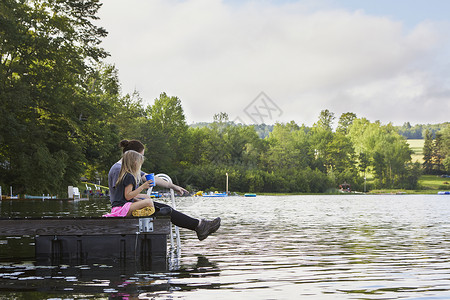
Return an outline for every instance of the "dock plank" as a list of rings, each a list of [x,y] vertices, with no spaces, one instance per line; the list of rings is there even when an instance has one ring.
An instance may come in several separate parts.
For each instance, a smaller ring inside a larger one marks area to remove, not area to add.
[[[57,217],[55,218],[0,218],[0,235],[14,236],[29,235],[94,235],[117,234],[136,234],[139,230],[139,218],[109,218]],[[161,217],[153,218],[153,232],[143,234],[170,234],[170,219],[166,217],[160,218]]]

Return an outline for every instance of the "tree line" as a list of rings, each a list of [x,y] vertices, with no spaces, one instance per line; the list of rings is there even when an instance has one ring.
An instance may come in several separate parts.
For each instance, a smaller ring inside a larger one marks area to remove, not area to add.
[[[274,124],[270,131],[263,125],[246,126],[230,122],[226,113],[217,113],[212,123],[194,128],[187,125],[180,98],[163,93],[150,105],[145,105],[138,92],[122,94],[116,67],[102,62],[109,54],[99,46],[107,32],[94,24],[101,4],[96,0],[75,1],[5,0],[0,3],[0,112],[0,184],[4,187],[13,186],[16,193],[41,194],[64,194],[68,185],[76,185],[82,177],[106,185],[109,167],[120,158],[119,141],[124,138],[141,140],[147,147],[143,170],[168,173],[175,182],[192,190],[224,190],[225,174],[229,175],[230,190],[260,192],[326,192],[345,182],[351,184],[353,189],[362,190],[365,177],[373,178],[367,188],[415,188],[422,169],[420,165],[411,163],[411,151],[405,140],[394,126],[361,118],[352,113],[346,113],[339,116],[337,129],[333,131],[334,113],[324,109],[313,126],[300,125],[294,122]],[[443,145],[448,145],[448,136],[442,133]],[[448,146],[442,153],[448,156]]]
[[[421,166],[417,163],[411,163],[411,150],[405,140],[391,124],[385,125],[378,122],[373,123],[364,118],[358,118],[353,112],[340,115],[336,131],[332,131],[332,123],[335,118],[333,113],[324,109],[320,114],[316,123],[310,127],[299,125],[292,121],[288,123],[277,123],[267,138],[259,138],[252,126],[237,125],[227,121],[226,114],[215,115],[215,122],[208,127],[196,128],[189,131],[197,138],[199,147],[195,149],[196,159],[191,167],[186,169],[191,184],[198,188],[223,186],[224,173],[232,174],[233,182],[229,184],[242,191],[285,192],[325,192],[344,183],[352,184],[352,188],[363,190],[364,178],[370,176],[374,178],[368,188],[416,188],[418,179],[421,173]]]
[[[421,124],[411,125],[410,122],[406,122],[401,126],[394,126],[398,133],[407,139],[425,139],[427,129],[431,134],[433,139],[435,138],[437,133],[446,128],[450,123],[448,122],[437,124]],[[254,127],[259,137],[262,138],[268,137],[268,136],[273,129],[274,125],[268,124],[255,124]],[[189,125],[191,127],[204,127],[209,125],[209,122],[201,122]]]
[[[406,122],[401,126],[396,126],[399,133],[403,136],[408,139],[425,139],[427,132],[434,138],[436,137],[436,133],[440,132],[440,131],[445,129],[450,123],[448,122],[443,123],[439,124],[421,124],[411,125],[410,122]]]

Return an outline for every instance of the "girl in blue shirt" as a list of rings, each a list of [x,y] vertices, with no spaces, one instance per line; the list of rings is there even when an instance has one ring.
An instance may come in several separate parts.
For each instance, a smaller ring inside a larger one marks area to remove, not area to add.
[[[122,163],[118,178],[115,184],[116,192],[117,196],[112,203],[112,212],[103,216],[131,216],[133,211],[148,207],[149,214],[153,213],[155,210],[153,202],[149,196],[145,194],[140,194],[144,190],[150,188],[153,184],[152,180],[144,181],[140,186],[141,177],[141,167],[144,161],[144,156],[136,151],[132,150],[127,150],[122,157]],[[132,202],[134,198],[136,202]]]

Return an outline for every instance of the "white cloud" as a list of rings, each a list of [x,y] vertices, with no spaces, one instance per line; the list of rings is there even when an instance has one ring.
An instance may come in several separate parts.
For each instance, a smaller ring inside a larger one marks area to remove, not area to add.
[[[227,112],[231,118],[239,117],[247,122],[244,109],[262,90],[284,111],[280,117],[266,122],[294,120],[298,123],[313,124],[321,110],[327,108],[335,112],[337,117],[340,113],[350,111],[373,120],[401,122],[439,122],[447,120],[450,93],[437,69],[442,62],[437,55],[447,44],[446,38],[433,23],[422,23],[407,32],[401,22],[386,18],[366,15],[362,11],[328,10],[310,11],[301,2],[277,5],[262,1],[233,6],[218,0],[156,0],[148,1],[130,0],[126,1],[108,0],[102,5],[100,22],[110,33],[103,46],[113,54],[109,61],[116,63],[125,92],[131,92],[135,87],[149,104],[163,91],[180,98],[189,122],[198,121],[211,121],[214,113]]]

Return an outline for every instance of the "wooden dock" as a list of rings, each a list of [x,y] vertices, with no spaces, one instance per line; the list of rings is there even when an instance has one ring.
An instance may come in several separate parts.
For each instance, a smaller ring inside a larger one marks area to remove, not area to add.
[[[35,237],[35,254],[37,260],[60,260],[79,261],[111,259],[165,260],[167,256],[167,237],[170,233],[170,218],[166,217],[116,218],[92,217],[43,217],[41,218],[0,218],[0,236],[21,236],[26,235]]]

